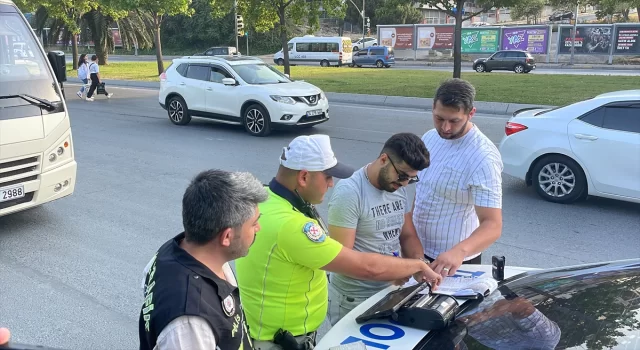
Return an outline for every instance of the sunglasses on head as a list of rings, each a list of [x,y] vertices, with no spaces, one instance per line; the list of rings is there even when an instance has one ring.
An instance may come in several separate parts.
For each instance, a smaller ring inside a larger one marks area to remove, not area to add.
[[[408,181],[408,184],[412,184],[418,182],[419,180],[418,176],[411,177],[405,173],[398,170],[391,158],[387,154],[387,157],[389,161],[398,175],[397,182],[403,182]]]

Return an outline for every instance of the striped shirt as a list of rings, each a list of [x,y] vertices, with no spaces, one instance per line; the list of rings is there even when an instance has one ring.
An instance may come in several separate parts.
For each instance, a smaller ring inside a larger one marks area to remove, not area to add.
[[[503,166],[500,154],[496,146],[474,124],[469,132],[459,139],[451,140],[442,139],[434,128],[423,135],[422,139],[430,153],[431,165],[419,173],[420,180],[417,184],[413,221],[424,249],[424,253],[434,259],[440,254],[449,250],[460,242],[468,238],[480,224],[474,206],[494,208],[502,208],[502,182],[501,175]],[[469,261],[480,254],[464,258]]]

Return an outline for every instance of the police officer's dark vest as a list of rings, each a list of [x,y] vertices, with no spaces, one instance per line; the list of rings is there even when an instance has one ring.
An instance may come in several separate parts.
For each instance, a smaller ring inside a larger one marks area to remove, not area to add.
[[[178,243],[184,238],[184,232],[167,242],[159,249],[146,277],[145,298],[140,315],[139,326],[140,350],[152,350],[156,344],[157,339],[164,327],[177,317],[190,315],[203,317],[210,325],[215,336],[217,345],[221,350],[250,350],[252,347],[240,302],[238,289],[218,277],[206,267],[181,248]]]

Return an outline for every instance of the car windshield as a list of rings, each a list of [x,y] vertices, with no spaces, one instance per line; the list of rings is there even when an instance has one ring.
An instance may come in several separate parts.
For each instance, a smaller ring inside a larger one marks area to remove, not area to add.
[[[508,282],[486,298],[479,306],[457,317],[453,327],[440,331],[432,338],[431,345],[442,341],[442,337],[457,338],[460,349],[612,349],[636,348],[640,334],[640,259],[609,264],[605,263],[557,270],[529,273],[523,278]]]
[[[25,94],[53,102],[61,101],[62,97],[56,88],[55,79],[47,65],[47,61],[28,25],[18,13],[0,12],[0,96],[11,96]]]
[[[256,85],[267,84],[288,83],[293,82],[279,71],[271,66],[263,63],[258,64],[247,64],[233,65],[232,67],[235,71],[243,80],[249,84]]]

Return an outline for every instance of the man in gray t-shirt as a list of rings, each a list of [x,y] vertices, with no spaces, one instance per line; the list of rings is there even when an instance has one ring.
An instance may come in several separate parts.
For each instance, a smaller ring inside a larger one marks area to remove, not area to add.
[[[417,135],[410,133],[398,133],[387,140],[378,158],[357,171],[349,178],[342,180],[335,186],[329,202],[328,222],[330,235],[345,247],[360,251],[407,258],[424,258],[422,246],[412,221],[412,201],[408,199],[406,186],[418,181],[417,173],[429,166],[429,153],[424,144]],[[370,296],[391,285],[392,281],[387,282],[358,280],[341,274],[331,273],[329,289],[329,320],[333,326],[346,314]]]

